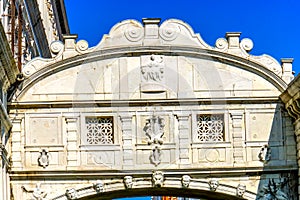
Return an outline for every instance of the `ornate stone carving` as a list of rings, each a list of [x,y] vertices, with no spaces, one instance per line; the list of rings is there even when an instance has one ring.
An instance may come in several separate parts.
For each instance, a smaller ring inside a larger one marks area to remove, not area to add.
[[[163,142],[162,136],[164,135],[164,128],[165,124],[164,123],[164,119],[158,116],[153,115],[150,119],[147,119],[146,124],[143,130],[144,130],[149,139],[148,142],[148,144],[162,144]]]
[[[216,48],[221,49],[219,50],[224,50],[228,49],[228,41],[224,38],[221,38],[217,39],[215,44]]]
[[[88,48],[88,42],[84,40],[81,40],[77,42],[76,45],[76,50],[81,53],[87,50]]]
[[[245,50],[246,52],[250,52],[252,49],[254,45],[253,44],[252,40],[248,38],[245,38],[241,40],[240,45],[241,49]]]
[[[267,145],[262,146],[260,151],[258,155],[259,160],[265,163],[267,163],[271,158],[271,151],[270,147],[266,144]]]
[[[236,191],[236,195],[239,197],[243,197],[243,196],[246,191],[246,186],[242,184],[239,184],[237,187]]]
[[[53,54],[57,54],[61,52],[62,50],[63,52],[64,44],[60,41],[55,41],[51,43],[50,48],[50,49]]]
[[[150,156],[150,160],[156,167],[161,161],[161,148],[162,147],[158,146],[163,144],[163,140],[162,137],[164,134],[164,128],[165,124],[164,123],[164,119],[158,116],[153,115],[150,119],[147,119],[146,124],[143,130],[148,138],[148,143],[149,145],[153,145],[152,149],[152,153]]]
[[[43,200],[47,195],[47,193],[43,190],[42,190],[40,186],[42,185],[39,183],[37,183],[36,186],[37,187],[33,189],[33,191],[32,196],[37,200]]]
[[[113,118],[111,117],[86,117],[86,123],[87,133],[86,142],[89,144],[112,144],[114,143],[113,130]]]
[[[187,188],[188,188],[191,180],[191,177],[188,175],[183,175],[181,179],[182,187]]]
[[[29,193],[33,193],[31,195],[34,200],[46,200],[47,192],[45,190],[41,189],[41,183],[36,183],[36,187],[34,188],[28,189],[24,186],[22,186],[22,188],[25,192]]]
[[[154,171],[152,175],[152,183],[153,187],[162,187],[164,182],[164,176],[163,172],[159,171]]]
[[[93,186],[94,190],[98,193],[104,192],[104,186],[101,180],[97,180],[95,184],[93,184]]]
[[[58,34],[57,27],[54,14],[53,10],[52,1],[50,0],[46,0],[46,5],[48,10],[48,14],[50,21],[52,25],[52,33],[55,38],[56,41],[58,38]]]
[[[161,159],[161,150],[160,146],[156,145],[155,145],[152,150],[152,154],[150,155],[150,159],[151,163],[153,163],[156,167],[159,163],[160,165]]]
[[[161,26],[159,30],[160,37],[165,40],[167,41],[171,41],[176,39],[180,30],[178,27],[172,24],[166,24],[162,26]]]
[[[198,115],[197,120],[197,133],[198,139],[202,142],[212,141],[213,142],[222,141],[224,140],[223,135],[223,124],[224,124],[222,115]]]
[[[143,66],[141,66],[142,82],[162,82],[164,78],[164,71],[163,58],[164,57],[160,56],[151,55],[150,60],[150,62]]]
[[[124,34],[125,34],[125,36],[128,40],[132,42],[136,42],[142,39],[144,35],[144,30],[141,28],[130,28],[132,29],[127,29]]]
[[[44,149],[43,148],[40,152],[40,156],[38,158],[38,165],[44,168],[46,168],[49,164],[49,157],[48,150]]]
[[[208,183],[211,191],[216,191],[219,185],[219,181],[218,180],[213,178],[214,179],[209,180],[209,182]]]
[[[133,185],[133,180],[132,176],[125,176],[123,180],[124,181],[124,185],[126,189],[131,189]]]
[[[78,195],[76,189],[72,188],[71,189],[67,189],[65,194],[68,200],[73,200],[78,199]]]

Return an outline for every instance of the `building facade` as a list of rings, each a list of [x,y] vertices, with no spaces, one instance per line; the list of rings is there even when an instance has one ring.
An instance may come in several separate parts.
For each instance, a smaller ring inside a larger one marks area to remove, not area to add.
[[[11,195],[14,199],[107,199],[119,197],[142,196],[176,196],[206,199],[298,199],[298,179],[297,148],[292,120],[279,96],[286,90],[293,77],[291,59],[284,59],[279,63],[268,55],[254,56],[249,53],[254,45],[250,39],[240,39],[240,33],[234,32],[226,33],[226,37],[218,39],[214,47],[208,45],[187,23],[174,19],[162,22],[156,17],[142,21],[128,20],[116,24],[97,46],[90,48],[85,40],[77,41],[77,35],[64,35],[62,41],[52,42],[49,49],[52,58],[35,58],[26,63],[22,69],[24,81],[15,93],[9,105],[12,124],[10,153],[11,159],[10,177]]]
[[[61,39],[63,34],[68,34],[69,30],[63,1],[50,0],[45,1],[39,0],[0,0],[0,12],[1,16],[0,31],[0,107],[0,128],[1,132],[0,147],[0,199],[14,199],[11,190],[11,184],[9,175],[11,172],[11,146],[12,136],[11,132],[12,128],[12,119],[9,118],[9,109],[8,104],[11,100],[16,90],[21,87],[24,77],[21,72],[24,65],[29,61],[35,57],[52,57],[49,46],[55,40]]]

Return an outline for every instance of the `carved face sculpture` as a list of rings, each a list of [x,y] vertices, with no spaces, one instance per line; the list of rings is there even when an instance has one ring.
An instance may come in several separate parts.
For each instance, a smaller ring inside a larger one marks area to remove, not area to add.
[[[132,188],[133,185],[132,176],[125,176],[124,178],[124,182],[125,186],[127,189]]]
[[[163,185],[164,177],[163,173],[160,171],[157,171],[153,172],[152,178],[152,182],[154,187],[161,187]]]
[[[66,190],[66,195],[68,200],[72,200],[77,199],[77,191],[73,188],[69,189]]]
[[[211,191],[216,191],[219,185],[219,183],[217,179],[211,179],[208,183]]]
[[[240,197],[242,197],[244,194],[246,190],[246,186],[242,184],[239,184],[237,188],[237,190],[236,195]]]
[[[186,188],[189,187],[191,177],[188,175],[183,175],[182,178],[181,183],[182,181],[182,186]]]
[[[99,180],[93,185],[94,190],[98,193],[103,192],[104,191],[104,187],[102,182]]]

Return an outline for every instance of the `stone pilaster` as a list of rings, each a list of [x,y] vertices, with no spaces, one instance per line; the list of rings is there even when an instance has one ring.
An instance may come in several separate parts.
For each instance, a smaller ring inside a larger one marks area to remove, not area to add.
[[[76,117],[66,117],[67,133],[67,166],[70,167],[76,167],[78,164],[79,159],[78,148],[78,127],[77,122],[78,124],[78,118]]]
[[[123,167],[126,169],[132,169],[132,168],[134,165],[134,156],[133,141],[132,124],[132,116],[130,115],[121,115],[120,117],[122,125],[121,128],[122,128],[122,132],[123,150]]]
[[[189,132],[190,128],[189,117],[188,115],[182,115],[178,114],[177,116],[179,125],[178,129],[179,129],[179,151],[179,163],[181,166],[188,165],[190,164],[189,157],[190,137],[189,139],[190,134]]]
[[[242,127],[243,121],[243,113],[241,112],[233,112],[232,114],[231,112],[232,123],[232,127],[233,149],[233,153],[234,165],[243,165],[244,163],[244,150],[243,131]]]
[[[22,154],[25,153],[21,151],[22,140],[22,136],[21,138],[22,132],[22,125],[21,127],[22,122],[22,118],[14,118],[12,121],[13,126],[12,127],[12,134],[11,132],[12,137],[11,150],[12,155],[11,158],[12,162],[12,166],[14,169],[15,170],[21,170],[23,166],[23,165],[21,164],[25,162],[22,162]]]
[[[299,117],[297,121],[296,119],[295,126],[295,131],[297,146],[297,155],[298,171],[298,191],[300,191],[300,167],[299,169],[300,163],[300,119]],[[299,193],[298,199],[300,199],[300,195]]]

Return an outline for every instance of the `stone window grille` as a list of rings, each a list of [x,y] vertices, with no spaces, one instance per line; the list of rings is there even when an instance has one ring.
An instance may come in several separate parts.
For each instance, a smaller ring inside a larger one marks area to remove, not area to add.
[[[86,140],[87,144],[92,145],[112,144],[114,144],[114,140],[113,121],[113,117],[109,116],[110,117],[86,117],[85,119],[85,123],[87,131],[86,136]]]
[[[197,116],[197,139],[201,142],[220,142],[224,141],[224,116],[221,114],[216,114],[212,115],[208,114],[200,114],[198,115]]]

